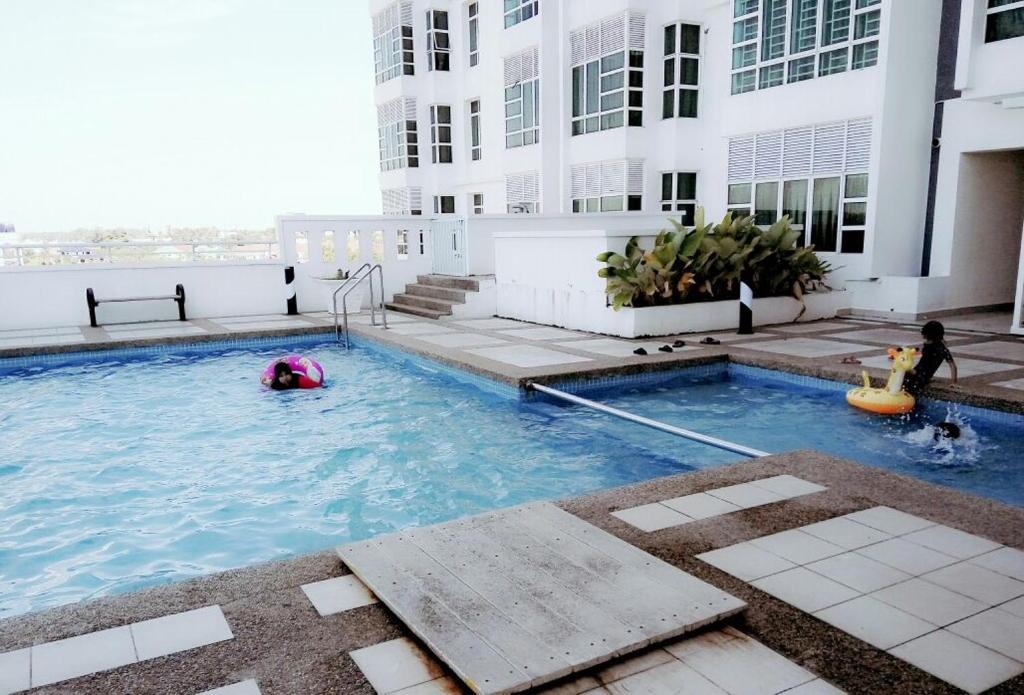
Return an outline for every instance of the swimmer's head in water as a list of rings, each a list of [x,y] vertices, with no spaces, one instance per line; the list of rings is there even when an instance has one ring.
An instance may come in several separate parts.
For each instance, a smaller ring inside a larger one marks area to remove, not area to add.
[[[958,439],[961,435],[961,430],[957,424],[950,422],[940,422],[935,427],[934,437],[936,440],[943,439]]]
[[[274,378],[270,385],[274,390],[282,390],[294,388],[298,385],[298,381],[289,365],[284,362],[278,362],[274,367]]]

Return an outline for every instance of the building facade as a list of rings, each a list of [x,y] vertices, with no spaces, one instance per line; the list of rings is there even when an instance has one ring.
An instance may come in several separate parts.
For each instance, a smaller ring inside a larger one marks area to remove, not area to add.
[[[714,218],[729,210],[752,214],[765,225],[786,214],[820,253],[837,266],[836,281],[851,287],[865,310],[910,313],[1012,302],[1018,285],[1024,202],[1024,2],[1017,0],[410,0],[372,0],[383,205],[386,214],[459,215],[522,213],[601,215],[660,212],[689,224],[698,205]],[[984,289],[965,279],[981,271],[993,277]]]

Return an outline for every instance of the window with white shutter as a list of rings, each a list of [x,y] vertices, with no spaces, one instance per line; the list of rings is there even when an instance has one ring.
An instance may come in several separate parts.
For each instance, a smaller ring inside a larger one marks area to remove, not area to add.
[[[643,125],[644,50],[645,20],[643,15],[631,12],[620,13],[571,32],[570,43],[572,104],[571,126],[573,136],[621,127]]]
[[[644,160],[625,159],[586,163],[573,166],[571,170],[571,186],[572,208],[573,213],[639,211],[643,209],[644,177]]]
[[[373,16],[375,77],[377,84],[405,75],[414,75],[414,60],[412,14],[412,5],[409,1],[393,4]]]

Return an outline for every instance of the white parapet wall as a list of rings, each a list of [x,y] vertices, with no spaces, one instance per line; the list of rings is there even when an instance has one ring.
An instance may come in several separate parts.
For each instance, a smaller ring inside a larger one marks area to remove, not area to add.
[[[494,233],[497,289],[497,314],[503,317],[628,338],[738,328],[738,300],[614,311],[607,303],[604,280],[596,274],[602,265],[595,259],[599,253],[609,250],[622,252],[631,234],[623,231],[575,230],[571,231],[534,231],[498,232]],[[806,296],[805,309],[796,299],[783,297],[755,299],[754,311],[755,326],[830,318],[849,306],[849,293],[844,291],[817,293]],[[650,244],[654,236],[641,236],[642,243]]]
[[[92,287],[97,298],[173,295],[176,284],[182,284],[186,292],[186,309],[189,318],[209,318],[225,316],[284,313],[286,309],[283,265],[276,262],[240,262],[236,263],[204,263],[121,265],[94,264],[8,268],[0,270],[0,330],[89,325],[86,289]],[[113,323],[178,319],[177,304],[169,300],[99,305],[96,314],[100,323]]]

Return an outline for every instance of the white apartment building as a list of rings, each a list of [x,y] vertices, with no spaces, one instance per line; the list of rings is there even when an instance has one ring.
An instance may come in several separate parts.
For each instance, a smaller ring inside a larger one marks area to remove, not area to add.
[[[805,232],[805,240],[839,268],[835,279],[852,290],[854,309],[907,314],[980,306],[1021,303],[1021,244],[1024,221],[1024,0],[372,0],[381,164],[380,180],[385,214],[458,215],[522,213],[569,214],[600,216],[663,213],[690,223],[697,205],[715,219],[729,209],[752,213],[765,225],[785,213]]]

